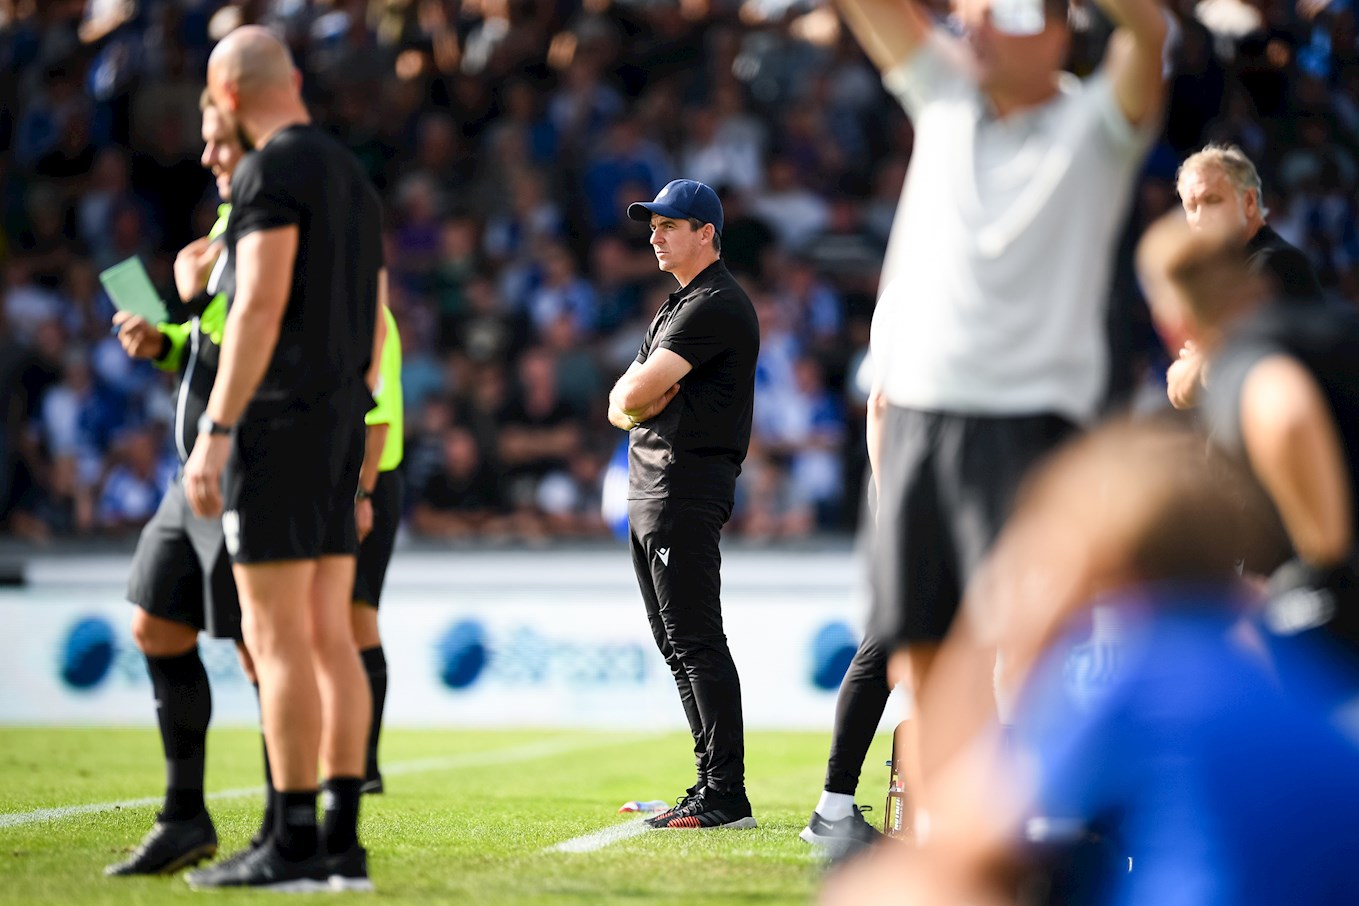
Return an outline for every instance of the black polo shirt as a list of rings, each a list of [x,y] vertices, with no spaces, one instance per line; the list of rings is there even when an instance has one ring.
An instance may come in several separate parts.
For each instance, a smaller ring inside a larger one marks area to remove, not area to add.
[[[636,360],[645,363],[653,349],[670,349],[694,366],[680,382],[681,390],[662,413],[629,432],[629,499],[682,498],[733,500],[736,479],[749,444],[753,409],[755,372],[759,346],[759,323],[752,303],[720,259],[703,270],[689,284],[669,296],[649,326]]]
[[[1288,242],[1266,224],[1261,227],[1246,245],[1248,264],[1253,273],[1266,277],[1272,281],[1271,291],[1281,301],[1314,300],[1322,297],[1323,291],[1307,256],[1299,249]]]
[[[306,410],[341,393],[356,393],[362,385],[371,358],[376,316],[378,274],[383,262],[380,200],[354,155],[316,126],[298,124],[283,129],[261,149],[245,156],[232,178],[233,209],[225,237],[233,250],[242,237],[253,232],[297,225],[300,233],[289,296],[276,346],[265,373],[244,415],[246,421]]]

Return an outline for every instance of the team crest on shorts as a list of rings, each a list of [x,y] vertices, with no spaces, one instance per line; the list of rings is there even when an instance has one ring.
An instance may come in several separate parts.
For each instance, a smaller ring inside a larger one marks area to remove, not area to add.
[[[240,520],[239,513],[234,510],[227,510],[222,513],[221,521],[224,533],[224,539],[229,554],[234,557],[238,554],[240,539]]]

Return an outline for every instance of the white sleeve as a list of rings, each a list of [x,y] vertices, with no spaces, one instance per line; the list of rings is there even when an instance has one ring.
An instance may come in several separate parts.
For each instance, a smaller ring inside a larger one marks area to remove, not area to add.
[[[1117,100],[1112,81],[1102,67],[1086,81],[1084,88],[1093,107],[1101,132],[1115,149],[1129,154],[1142,153],[1151,143],[1162,126],[1162,116],[1158,114],[1149,115],[1140,127],[1128,120]]]
[[[914,52],[883,75],[883,82],[888,91],[894,95],[913,119],[928,105],[936,100],[956,96],[973,88],[974,81],[970,73],[966,54],[957,41],[936,25]]]

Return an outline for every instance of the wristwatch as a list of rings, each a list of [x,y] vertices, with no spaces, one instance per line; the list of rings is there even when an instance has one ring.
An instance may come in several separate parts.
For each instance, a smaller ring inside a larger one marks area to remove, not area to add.
[[[224,425],[215,421],[205,412],[198,421],[197,428],[199,434],[219,435],[223,436],[231,434],[233,426],[229,425]]]
[[[360,485],[356,488],[355,499],[357,501],[361,501],[373,498],[373,492],[364,488]]]

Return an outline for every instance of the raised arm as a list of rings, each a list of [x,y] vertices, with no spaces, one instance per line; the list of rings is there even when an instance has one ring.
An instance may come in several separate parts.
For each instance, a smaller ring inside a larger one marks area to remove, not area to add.
[[[913,0],[835,0],[835,4],[863,49],[881,72],[888,73],[913,54],[929,33],[931,26],[928,16]]]
[[[1163,51],[1168,29],[1165,10],[1157,0],[1096,0],[1099,6],[1118,27],[1109,41],[1103,65],[1111,80],[1116,100],[1128,121],[1139,127],[1158,113],[1164,92],[1163,65]]]

